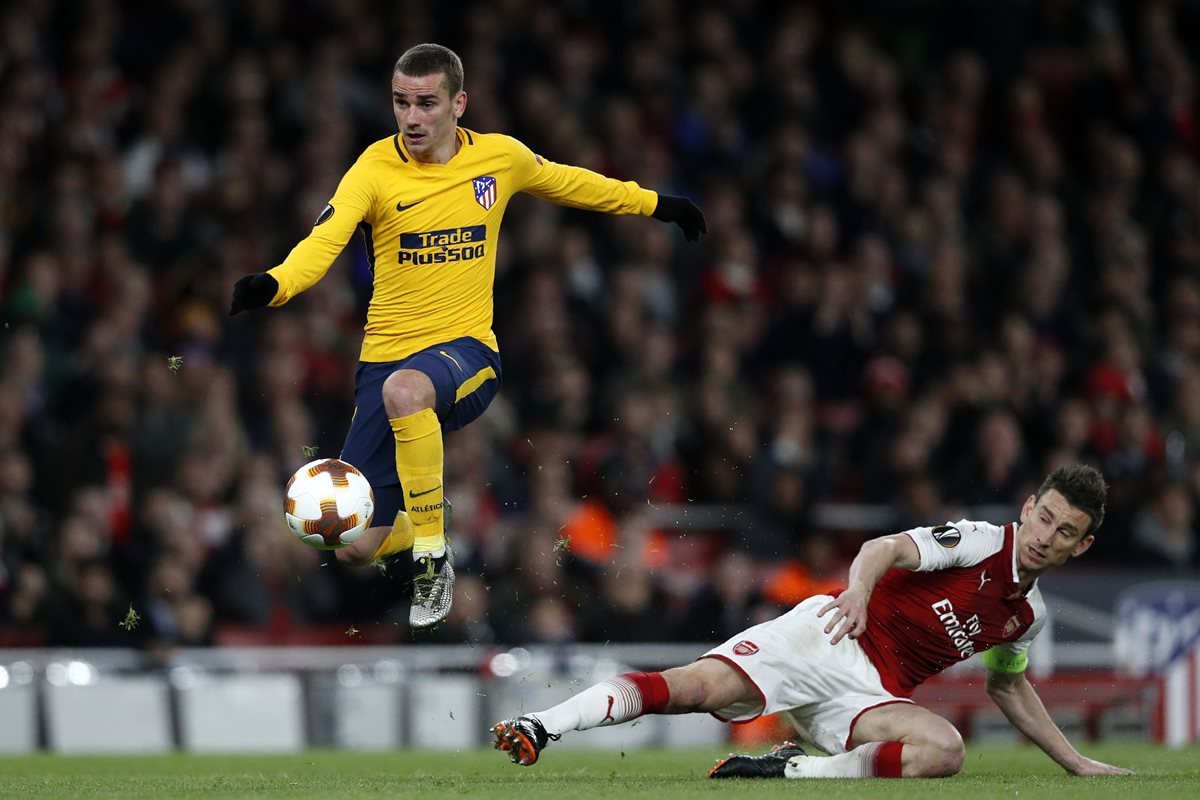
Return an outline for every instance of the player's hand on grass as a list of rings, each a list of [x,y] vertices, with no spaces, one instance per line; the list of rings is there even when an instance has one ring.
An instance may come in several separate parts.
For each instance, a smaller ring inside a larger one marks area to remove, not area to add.
[[[848,588],[818,611],[818,618],[831,611],[836,611],[823,630],[827,634],[833,633],[831,644],[835,645],[845,637],[856,639],[865,631],[867,620],[867,603],[869,596],[861,584],[852,584]]]
[[[1069,772],[1078,776],[1117,776],[1134,775],[1133,771],[1128,769],[1114,766],[1081,755],[1079,761],[1067,768]]]
[[[231,316],[243,311],[261,308],[270,303],[278,291],[279,286],[277,280],[268,273],[262,272],[246,275],[237,280],[234,285],[230,312]]]
[[[676,223],[682,230],[687,241],[692,242],[697,241],[701,234],[707,233],[707,225],[703,214],[698,207],[687,198],[683,197],[659,194],[658,202],[652,216],[660,221]]]

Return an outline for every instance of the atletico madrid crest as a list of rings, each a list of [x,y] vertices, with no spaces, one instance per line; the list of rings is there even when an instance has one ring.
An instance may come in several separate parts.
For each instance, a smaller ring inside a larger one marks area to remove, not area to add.
[[[496,179],[492,176],[483,176],[473,179],[473,188],[476,201],[486,210],[489,210],[496,201],[497,197],[497,184]]]

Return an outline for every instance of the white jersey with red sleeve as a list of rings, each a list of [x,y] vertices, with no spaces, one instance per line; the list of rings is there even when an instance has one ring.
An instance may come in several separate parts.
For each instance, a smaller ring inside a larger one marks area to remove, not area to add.
[[[920,554],[920,566],[914,571],[892,568],[880,580],[869,599],[867,628],[858,641],[880,674],[884,687],[897,696],[908,697],[921,682],[957,662],[994,647],[1003,649],[1006,664],[1024,663],[1024,652],[1045,623],[1045,605],[1035,584],[1025,593],[1019,587],[1014,546],[1016,523],[1003,526],[963,520],[955,523],[906,531],[916,544]]]

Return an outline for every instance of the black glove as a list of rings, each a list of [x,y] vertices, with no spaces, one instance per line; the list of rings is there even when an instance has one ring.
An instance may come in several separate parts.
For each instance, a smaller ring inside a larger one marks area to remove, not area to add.
[[[659,194],[658,203],[652,215],[656,219],[665,222],[673,222],[679,225],[687,241],[692,242],[697,241],[701,234],[707,233],[707,228],[704,216],[700,209],[688,199],[683,197]]]
[[[245,310],[255,309],[264,307],[275,297],[279,287],[277,280],[268,273],[262,272],[246,275],[238,279],[233,288],[233,293],[230,311],[231,316]]]

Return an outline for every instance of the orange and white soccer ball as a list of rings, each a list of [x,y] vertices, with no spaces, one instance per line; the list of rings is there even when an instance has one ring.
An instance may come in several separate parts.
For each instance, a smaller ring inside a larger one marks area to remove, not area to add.
[[[285,518],[289,527],[298,540],[312,547],[322,550],[340,549],[359,539],[370,524],[374,511],[373,491],[368,481],[357,468],[341,460],[328,458],[315,460],[299,468],[288,481],[285,494]]]

